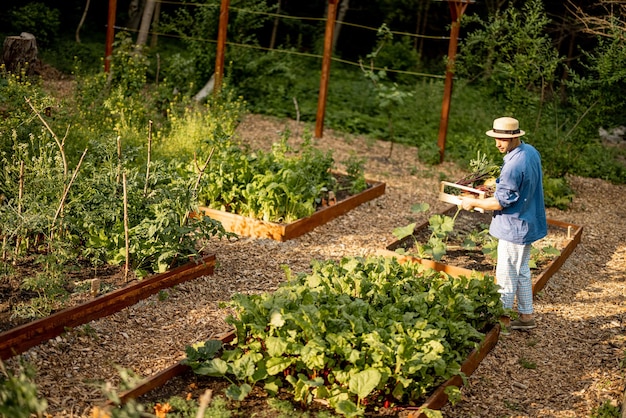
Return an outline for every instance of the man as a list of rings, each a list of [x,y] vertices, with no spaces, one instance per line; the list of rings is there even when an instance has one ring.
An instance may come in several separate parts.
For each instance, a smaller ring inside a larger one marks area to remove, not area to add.
[[[514,330],[528,330],[536,327],[534,316],[531,274],[529,265],[531,244],[547,235],[547,224],[542,183],[543,179],[540,154],[534,147],[521,141],[524,131],[519,129],[519,120],[509,117],[502,117],[494,120],[492,129],[485,134],[495,139],[495,145],[504,156],[504,160],[493,197],[482,199],[467,197],[462,197],[462,207],[466,210],[477,208],[494,212],[490,226],[490,234],[498,239],[498,251],[496,270],[496,281],[500,287],[501,299],[505,309],[512,309],[517,296],[517,307],[519,318],[505,325]]]

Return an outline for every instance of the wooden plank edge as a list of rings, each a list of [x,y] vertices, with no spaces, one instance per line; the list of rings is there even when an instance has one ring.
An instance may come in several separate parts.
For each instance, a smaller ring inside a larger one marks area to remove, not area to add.
[[[132,399],[136,399],[156,388],[162,386],[170,380],[185,373],[190,370],[190,367],[179,362],[149,377],[144,379],[134,387],[120,393],[119,398],[121,403],[125,403]],[[234,331],[229,331],[211,339],[222,341],[223,345],[234,340],[236,336]],[[113,405],[112,401],[107,401],[106,405]]]
[[[580,242],[582,237],[583,227],[554,220],[548,219],[548,223],[555,226],[566,228],[571,227],[576,228],[573,236],[569,241],[565,248],[561,252],[561,254],[550,262],[533,283],[532,292],[534,296],[544,288],[548,280],[557,272]]]
[[[0,359],[4,360],[19,354],[43,342],[62,334],[67,329],[110,315],[136,303],[156,293],[160,290],[205,275],[213,273],[215,264],[215,254],[203,257],[199,262],[191,262],[164,273],[155,275],[126,287],[105,294],[82,304],[62,310],[47,317],[30,322],[6,331],[0,334]]]
[[[433,393],[421,406],[404,408],[405,411],[410,411],[406,418],[426,418],[427,416],[422,411],[427,408],[433,410],[440,410],[448,401],[448,396],[444,390],[449,386],[463,387],[463,379],[458,375],[451,378],[436,389]],[[478,348],[472,351],[469,356],[462,365],[461,372],[468,377],[476,370],[482,361],[496,345],[498,341],[500,332],[500,324],[495,324],[493,328],[486,334],[485,338]]]
[[[342,215],[364,203],[375,199],[385,193],[386,184],[383,182],[375,182],[367,181],[368,184],[372,184],[372,186],[358,194],[349,197],[333,205],[322,208],[310,216],[301,219],[286,225],[283,240],[288,240],[293,239],[313,230],[316,227],[326,223]]]
[[[423,259],[408,255],[402,255],[387,249],[380,249],[375,252],[378,255],[395,258],[400,262],[414,262],[435,270],[441,272],[448,274],[453,277],[458,277],[462,276],[469,277],[476,271],[460,267],[438,262],[433,260]]]

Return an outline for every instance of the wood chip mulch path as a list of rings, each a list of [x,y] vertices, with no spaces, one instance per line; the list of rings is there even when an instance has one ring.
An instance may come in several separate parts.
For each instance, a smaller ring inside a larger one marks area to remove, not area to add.
[[[237,292],[247,293],[273,291],[285,277],[282,265],[287,265],[295,273],[309,270],[311,260],[338,259],[344,256],[372,255],[396,240],[392,233],[394,228],[426,220],[433,213],[442,211],[450,205],[437,200],[439,180],[462,178],[464,170],[450,163],[430,167],[419,163],[417,149],[395,144],[389,159],[390,144],[336,133],[326,130],[324,138],[314,141],[320,148],[332,150],[339,167],[353,152],[366,159],[366,178],[386,182],[386,194],[300,237],[283,243],[270,240],[242,238],[233,242],[215,240],[210,249],[217,257],[215,273],[180,285],[168,291],[168,298],[153,296],[109,317],[89,323],[28,351],[21,356],[37,367],[37,385],[49,404],[48,412],[54,417],[88,417],[93,407],[103,403],[101,382],[119,383],[118,367],[130,369],[143,376],[149,376],[181,360],[186,346],[230,330],[224,319],[230,312],[218,306]],[[462,393],[462,400],[453,406],[449,404],[442,409],[444,416],[453,418],[484,417],[587,417],[606,400],[621,406],[625,383],[623,362],[626,356],[626,213],[623,203],[626,187],[595,179],[568,177],[576,196],[569,210],[548,209],[548,217],[585,227],[581,243],[536,299],[537,329],[503,337],[470,378]],[[267,149],[288,126],[295,135],[302,135],[307,127],[301,124],[257,116],[247,116],[238,129],[238,136],[255,146]],[[431,212],[412,215],[411,205],[424,202],[431,204]]]

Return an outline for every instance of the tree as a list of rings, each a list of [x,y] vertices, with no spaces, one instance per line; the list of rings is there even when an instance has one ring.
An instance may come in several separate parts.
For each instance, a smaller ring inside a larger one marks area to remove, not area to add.
[[[569,0],[566,4],[567,8],[572,15],[582,24],[584,32],[598,37],[617,38],[624,39],[626,36],[626,2],[613,0],[600,0],[595,3],[590,4],[578,5],[573,0]]]
[[[140,46],[146,45],[149,31],[152,22],[156,4],[156,0],[147,0],[144,8],[139,31],[137,39],[136,44]]]
[[[332,47],[333,52],[336,47],[339,37],[343,21],[344,21],[348,11],[350,7],[349,4],[349,0],[339,0],[339,6],[337,14],[337,20],[333,34]]]
[[[562,60],[546,32],[546,28],[550,21],[545,13],[541,0],[529,0],[521,10],[510,8],[490,16],[486,22],[475,16],[463,20],[464,24],[474,23],[478,28],[472,31],[461,41],[456,63],[457,76],[481,82],[491,89],[494,95],[505,98],[511,107],[507,110],[512,113],[524,107],[537,104],[541,106],[546,101],[546,94],[550,93],[556,80],[556,71]]]
[[[602,0],[590,4],[584,1],[580,6],[572,0],[568,0],[567,9],[582,28],[582,32],[592,37],[596,40],[593,48],[583,52],[583,56],[578,70],[573,70],[572,81],[568,83],[570,94],[570,102],[581,112],[587,115],[585,123],[587,131],[596,133],[599,127],[610,128],[626,125],[626,105],[623,99],[626,94],[626,46],[624,42],[626,38],[626,3],[622,1]]]

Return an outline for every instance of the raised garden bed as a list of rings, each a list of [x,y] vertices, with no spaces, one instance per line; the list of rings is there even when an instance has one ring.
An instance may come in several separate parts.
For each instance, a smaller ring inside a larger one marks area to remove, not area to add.
[[[463,275],[468,275],[475,271],[487,274],[495,275],[495,261],[484,255],[480,249],[472,250],[464,249],[461,244],[452,237],[446,253],[440,261],[418,257],[411,254],[411,248],[415,242],[423,243],[427,241],[430,234],[429,221],[425,222],[416,226],[412,235],[394,242],[378,252],[382,255],[392,256],[404,261],[408,260],[420,263],[436,270],[445,272],[454,276]],[[559,255],[542,258],[536,261],[538,267],[532,270],[533,278],[533,295],[542,290],[550,277],[558,270],[580,242],[583,228],[580,226],[548,218],[548,235],[543,239],[533,244],[537,249],[548,245],[559,250]],[[455,221],[455,228],[456,236],[461,236],[476,229],[483,229],[489,225],[491,214],[461,211]],[[457,206],[452,206],[440,214],[453,217],[457,210]],[[403,249],[404,254],[398,254],[398,249]]]
[[[234,213],[222,211],[206,207],[199,208],[203,213],[211,218],[221,222],[225,230],[239,235],[256,238],[267,238],[283,242],[300,236],[338,217],[364,203],[374,199],[384,194],[386,185],[382,182],[366,181],[369,187],[360,193],[342,198],[338,197],[336,202],[331,202],[325,206],[320,207],[316,212],[309,216],[290,223],[285,224],[260,220],[242,216]]]
[[[68,328],[75,327],[112,314],[136,303],[164,289],[195,278],[213,273],[215,265],[215,255],[209,255],[196,262],[190,262],[161,274],[158,274],[95,298],[87,302],[64,309],[51,315],[13,328],[0,334],[0,359],[6,359],[19,354],[43,342],[62,334]]]
[[[190,366],[185,365],[184,361],[173,365],[145,379],[133,388],[119,394],[119,398],[123,404],[135,399],[144,404],[163,404],[173,397],[185,399],[200,399],[202,395],[209,391],[215,395],[221,394],[230,382],[223,378],[202,376],[194,374]],[[422,404],[410,405],[397,404],[389,406],[380,404],[378,412],[371,416],[396,416],[401,413],[403,417],[419,418],[425,418],[424,409],[438,410],[446,404],[448,400],[447,386],[461,387],[464,379],[458,374],[447,380],[427,394]],[[495,346],[499,338],[500,328],[499,324],[488,325],[482,340],[467,356],[461,365],[461,373],[468,377],[474,372],[480,363]],[[268,395],[256,386],[251,393],[243,400],[236,402],[238,416],[244,416],[248,413],[256,413],[259,408],[267,408],[266,402]],[[322,401],[317,401],[306,407],[308,412],[323,409],[332,413],[333,410]],[[225,345],[231,342],[236,338],[236,333],[232,331],[215,338]],[[279,399],[290,399],[288,393],[277,393]]]
[[[195,375],[189,366],[177,363],[145,379],[134,387],[119,394],[119,398],[122,403],[126,403],[132,399],[153,402],[161,401],[165,398],[176,395],[184,397],[190,392],[190,383],[194,393],[190,396],[197,400],[207,389],[213,390],[213,394],[219,394],[229,383],[224,379],[212,378],[204,376]],[[449,379],[441,385],[419,406],[404,407],[400,406],[393,407],[390,413],[395,416],[403,411],[406,418],[427,418],[422,410],[426,408],[439,411],[448,401],[448,396],[444,390],[449,386],[462,387],[463,379],[458,375]],[[497,324],[487,332],[483,341],[476,349],[472,351],[462,365],[461,370],[466,376],[470,376],[477,368],[482,361],[497,343],[501,327]],[[246,408],[247,403],[253,405],[261,402],[265,403],[266,395],[261,395],[261,399],[254,399],[251,395],[248,400],[240,402],[240,408]],[[235,337],[234,332],[229,332],[215,338],[225,344],[231,342]],[[176,385],[172,384],[175,378],[179,378]],[[251,405],[250,414],[256,412]],[[321,403],[314,406],[325,408]],[[177,386],[167,388],[168,385]],[[331,413],[331,409],[326,409]]]

